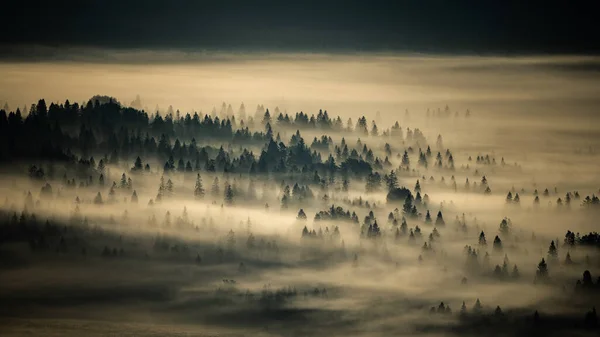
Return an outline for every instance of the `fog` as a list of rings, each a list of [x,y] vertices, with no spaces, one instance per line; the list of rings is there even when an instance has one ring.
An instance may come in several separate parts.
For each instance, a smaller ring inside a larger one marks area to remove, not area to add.
[[[0,185],[0,303],[0,335],[140,335],[255,336],[525,335],[597,335],[596,309],[600,295],[600,259],[598,229],[600,182],[600,94],[599,59],[594,57],[496,57],[366,54],[220,54],[144,51],[83,50],[49,61],[0,63],[1,152]],[[316,122],[298,122],[298,112],[316,116]],[[95,101],[95,95],[109,95],[121,103]],[[325,145],[312,142],[324,135],[331,138]],[[366,132],[357,124],[364,115]],[[293,122],[277,119],[287,113]],[[250,134],[235,134],[248,126]],[[581,275],[590,271],[592,282]],[[14,116],[19,107],[23,121]]]

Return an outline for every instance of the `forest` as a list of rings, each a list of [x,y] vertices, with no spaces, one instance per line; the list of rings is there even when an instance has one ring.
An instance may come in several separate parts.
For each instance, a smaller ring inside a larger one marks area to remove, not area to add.
[[[375,112],[352,118],[323,110],[290,112],[276,106],[222,103],[208,112],[158,107],[151,113],[139,97],[126,104],[111,96],[97,95],[83,102],[37,100],[27,108],[4,106],[0,114],[0,329],[16,335],[48,328],[60,335],[130,335],[383,336],[399,335],[596,336],[600,331],[597,312],[600,296],[600,235],[597,230],[600,209],[597,150],[566,150],[561,158],[547,157],[537,168],[498,149],[476,149],[454,136],[477,137],[470,132],[487,122],[478,112],[444,105],[420,111],[400,110],[387,117]],[[564,167],[566,175],[547,173]]]

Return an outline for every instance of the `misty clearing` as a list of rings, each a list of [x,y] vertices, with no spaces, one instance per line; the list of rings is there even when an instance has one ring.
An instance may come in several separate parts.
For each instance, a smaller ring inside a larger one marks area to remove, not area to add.
[[[258,58],[235,56],[177,63],[177,55],[167,54],[151,67],[120,61],[132,55],[121,55],[108,64],[80,61],[32,64],[27,72],[19,63],[0,63],[0,163],[0,335],[102,336],[106,335],[207,336],[599,336],[597,309],[600,302],[600,121],[597,114],[599,81],[575,68],[582,64],[599,66],[596,58],[503,58],[294,55]]]

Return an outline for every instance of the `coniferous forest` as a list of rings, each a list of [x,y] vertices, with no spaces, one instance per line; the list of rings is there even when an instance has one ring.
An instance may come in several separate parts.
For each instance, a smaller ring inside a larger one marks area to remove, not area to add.
[[[345,331],[352,334],[452,334],[545,335],[598,334],[597,305],[600,295],[600,235],[594,230],[600,205],[595,187],[585,186],[573,188],[537,184],[522,165],[497,153],[455,151],[442,134],[421,131],[406,112],[390,125],[362,116],[353,121],[324,111],[290,113],[258,104],[255,109],[224,103],[207,114],[169,109],[150,113],[140,108],[140,98],[126,105],[109,96],[95,96],[83,103],[35,101],[27,110],[5,108],[0,111],[0,154],[3,180],[0,231],[2,317],[7,320],[45,318],[28,324],[48,324],[57,330],[63,318],[81,320],[92,327],[105,319],[116,332],[125,323],[133,333],[143,334],[147,317],[169,331],[169,324],[222,333],[242,332],[270,335],[327,335]],[[425,112],[422,123],[477,123],[478,115],[445,107]]]
[[[327,1],[3,0],[0,33],[0,337],[48,336],[83,337],[117,336],[278,337],[481,337],[600,337],[600,46],[595,2],[465,1]]]

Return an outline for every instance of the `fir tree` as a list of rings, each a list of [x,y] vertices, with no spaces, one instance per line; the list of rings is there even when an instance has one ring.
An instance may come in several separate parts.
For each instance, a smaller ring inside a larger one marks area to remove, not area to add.
[[[547,265],[544,258],[542,258],[542,259],[538,265],[536,272],[535,281],[536,283],[540,283],[547,282],[549,278],[549,275]]]
[[[487,244],[484,231],[481,231],[480,235],[479,236],[479,245],[484,246],[488,245]]]
[[[227,205],[232,205],[234,202],[234,192],[231,185],[227,183],[225,191],[224,200]]]
[[[194,195],[197,200],[201,199],[204,197],[205,193],[202,183],[202,180],[199,172],[197,175],[195,187],[194,191]]]
[[[445,222],[443,218],[442,213],[441,211],[438,211],[435,224],[437,226],[445,226]]]
[[[499,236],[495,236],[495,238],[493,242],[493,246],[494,250],[499,251],[501,251],[503,247],[502,246],[502,242]]]
[[[558,253],[554,241],[551,241],[548,251],[548,260],[551,261],[555,261],[557,258]]]

